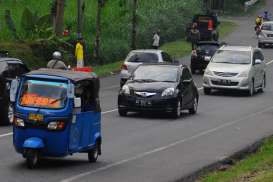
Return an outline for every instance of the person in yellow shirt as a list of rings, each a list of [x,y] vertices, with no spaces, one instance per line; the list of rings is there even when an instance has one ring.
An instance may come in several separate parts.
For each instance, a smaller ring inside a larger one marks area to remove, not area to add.
[[[80,37],[76,45],[75,51],[75,55],[77,63],[77,68],[81,68],[84,67],[84,49],[83,44],[84,46],[83,41],[83,39],[81,38]]]

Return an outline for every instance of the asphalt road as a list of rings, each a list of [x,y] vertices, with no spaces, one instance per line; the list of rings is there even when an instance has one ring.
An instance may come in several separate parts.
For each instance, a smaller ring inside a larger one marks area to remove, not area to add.
[[[163,114],[147,115],[133,113],[126,117],[119,117],[117,110],[117,96],[119,83],[118,76],[109,77],[102,79],[101,100],[103,115],[102,121],[103,137],[103,154],[99,159],[98,163],[94,164],[88,163],[86,154],[79,154],[61,159],[51,159],[43,160],[41,165],[35,170],[28,170],[22,157],[15,152],[12,143],[12,127],[0,127],[0,181],[11,182],[63,182],[78,181],[85,182],[90,181],[97,182],[162,182],[173,181],[196,170],[225,157],[264,137],[273,134],[273,84],[273,53],[272,49],[263,49],[268,66],[267,71],[267,87],[264,93],[259,93],[251,97],[235,92],[216,92],[212,95],[208,96],[203,95],[201,88],[202,82],[202,75],[194,75],[194,79],[200,88],[200,102],[197,115],[192,116],[185,113],[180,119],[170,119]],[[224,40],[230,44],[256,46],[257,42],[253,29],[254,17],[244,17],[235,19],[241,25]],[[273,13],[273,2],[268,2],[268,7]],[[189,60],[184,58],[184,62],[188,64]]]

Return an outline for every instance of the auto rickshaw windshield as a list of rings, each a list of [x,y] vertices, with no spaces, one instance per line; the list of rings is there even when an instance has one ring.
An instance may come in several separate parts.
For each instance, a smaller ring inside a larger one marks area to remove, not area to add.
[[[42,108],[53,109],[59,109],[64,108],[67,100],[67,92],[68,84],[64,82],[52,82],[46,81],[30,80],[26,80],[23,85],[21,92],[19,101],[21,106],[32,107]]]

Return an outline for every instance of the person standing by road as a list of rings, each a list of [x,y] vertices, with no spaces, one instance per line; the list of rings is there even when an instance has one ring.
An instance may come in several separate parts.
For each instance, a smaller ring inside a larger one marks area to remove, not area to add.
[[[55,51],[52,56],[52,60],[49,61],[47,65],[47,68],[52,69],[61,69],[66,70],[68,69],[64,62],[62,60],[62,55],[59,51]]]
[[[160,38],[159,31],[155,32],[154,31],[153,38],[153,44],[152,45],[153,49],[158,49],[160,45]]]
[[[190,33],[190,38],[192,45],[192,50],[195,50],[197,46],[197,44],[200,39],[200,33],[198,29],[197,28],[197,23],[193,23]]]
[[[75,51],[75,55],[77,63],[77,68],[81,68],[84,67],[84,45],[83,38],[79,38],[77,43],[76,46]]]

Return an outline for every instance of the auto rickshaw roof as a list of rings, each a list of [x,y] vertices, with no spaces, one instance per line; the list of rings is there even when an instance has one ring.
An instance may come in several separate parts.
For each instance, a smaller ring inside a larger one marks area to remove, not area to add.
[[[51,69],[47,69],[43,68],[41,69],[35,70],[30,72],[25,75],[27,76],[36,75],[53,76],[65,78],[70,80],[74,82],[78,82],[84,80],[95,80],[99,78],[94,74],[85,72],[71,71],[67,70]]]

